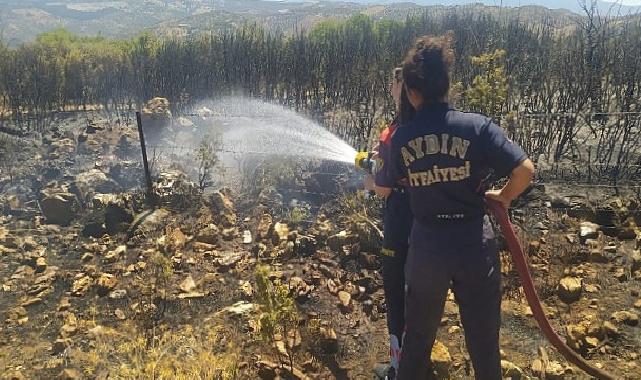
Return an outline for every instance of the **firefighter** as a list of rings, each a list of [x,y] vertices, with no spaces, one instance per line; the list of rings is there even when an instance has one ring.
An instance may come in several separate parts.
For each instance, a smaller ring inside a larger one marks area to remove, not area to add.
[[[412,118],[414,111],[408,100],[402,84],[402,69],[399,67],[394,69],[390,86],[392,96],[396,106],[396,116],[393,122],[382,131],[375,154],[376,162],[374,175],[366,178],[365,185],[366,189],[375,191],[379,195],[385,198],[385,205],[383,219],[382,270],[385,298],[387,309],[387,324],[390,342],[390,364],[376,371],[384,373],[379,376],[394,380],[400,358],[402,338],[405,321],[404,308],[405,288],[405,281],[404,270],[409,244],[408,240],[412,222],[412,216],[409,205],[409,198],[403,182],[399,181],[388,187],[377,186],[389,184],[389,165],[391,149],[391,138],[398,126]]]
[[[397,380],[425,379],[429,371],[429,357],[441,319],[448,291],[452,289],[459,307],[468,351],[473,365],[476,379],[489,380],[501,379],[499,340],[501,291],[498,252],[493,230],[486,212],[485,198],[496,200],[506,207],[530,185],[534,171],[533,165],[521,148],[508,139],[499,126],[483,115],[455,110],[448,102],[450,82],[449,72],[453,59],[450,36],[419,38],[402,63],[403,80],[409,101],[416,111],[415,116],[396,130],[392,139],[389,178],[382,184],[391,187],[401,179],[407,180],[411,211],[414,217],[405,272],[406,291],[405,302],[405,333]],[[483,181],[491,170],[495,175],[509,177],[505,186],[499,190],[484,191]]]

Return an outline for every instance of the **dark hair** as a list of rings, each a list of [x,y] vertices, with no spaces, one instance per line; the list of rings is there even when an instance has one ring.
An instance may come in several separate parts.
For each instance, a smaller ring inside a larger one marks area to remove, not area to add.
[[[414,45],[407,54],[403,64],[403,79],[406,87],[419,91],[427,104],[439,101],[448,94],[450,83],[449,70],[454,61],[454,54],[451,47],[453,36],[449,33],[443,36],[425,36],[418,38]]]

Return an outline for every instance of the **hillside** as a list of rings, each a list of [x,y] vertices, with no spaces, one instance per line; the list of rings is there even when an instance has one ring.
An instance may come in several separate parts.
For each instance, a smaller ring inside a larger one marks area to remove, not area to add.
[[[524,6],[538,6],[553,9],[562,9],[577,13],[582,13],[583,11],[580,0],[479,0],[475,1],[457,0],[416,0],[415,3],[425,6],[440,5],[445,5],[449,6],[456,5],[463,5],[472,3],[476,3],[488,6],[501,6],[516,8]],[[639,12],[641,6],[627,6],[619,4],[621,2],[613,1],[606,1],[598,0],[595,5],[598,10],[603,14],[611,13],[615,14],[620,11],[621,14],[627,14],[633,12]],[[355,2],[368,4],[377,3],[394,3],[394,1],[358,0],[354,0]]]
[[[181,37],[204,32],[224,30],[246,23],[256,23],[271,30],[290,32],[298,28],[307,28],[320,21],[331,18],[344,18],[357,13],[364,13],[375,18],[402,20],[409,15],[421,13],[428,9],[432,12],[468,12],[512,15],[529,22],[547,22],[556,27],[566,27],[576,15],[566,10],[552,10],[538,6],[527,6],[515,8],[504,8],[474,4],[429,5],[429,7],[408,2],[399,2],[382,5],[367,3],[323,1],[315,2],[266,1],[258,0],[203,0],[181,1],[174,0],[92,1],[81,2],[66,0],[54,3],[40,0],[24,1],[9,0],[0,4],[0,35],[11,47],[32,40],[39,34],[57,28],[65,28],[72,32],[82,35],[115,37],[119,38],[132,36],[144,30],[152,30],[161,35]]]

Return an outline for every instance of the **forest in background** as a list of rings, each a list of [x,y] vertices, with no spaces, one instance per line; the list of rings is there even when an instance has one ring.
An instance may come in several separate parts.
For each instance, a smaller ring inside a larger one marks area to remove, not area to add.
[[[452,32],[455,39],[455,55],[453,100],[460,109],[485,112],[495,118],[544,168],[571,161],[570,174],[613,183],[638,178],[641,98],[641,19],[637,17],[605,17],[586,5],[586,13],[572,27],[558,28],[544,21],[530,22],[519,18],[451,11],[436,15],[426,12],[403,21],[374,20],[364,15],[356,15],[345,21],[325,21],[308,30],[302,30],[290,35],[267,31],[256,25],[246,25],[235,30],[183,39],[160,39],[147,33],[128,40],[115,40],[98,37],[80,37],[61,29],[40,35],[37,41],[14,48],[0,45],[0,106],[4,114],[2,129],[19,133],[43,131],[59,111],[95,109],[114,111],[137,109],[148,99],[158,96],[168,98],[175,113],[188,112],[200,101],[232,95],[259,98],[289,106],[320,122],[354,146],[362,146],[378,126],[391,116],[392,105],[388,90],[391,69],[398,64],[416,36]]]

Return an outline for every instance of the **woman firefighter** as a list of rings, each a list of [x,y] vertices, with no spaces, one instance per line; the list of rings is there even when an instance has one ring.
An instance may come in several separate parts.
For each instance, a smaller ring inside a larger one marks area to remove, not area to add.
[[[449,70],[454,58],[449,36],[439,37],[420,37],[404,59],[402,71],[404,84],[408,98],[416,112],[415,116],[396,130],[393,136],[388,170],[391,174],[380,185],[392,188],[402,179],[407,180],[411,211],[414,217],[405,272],[406,291],[405,300],[405,336],[402,343],[402,353],[397,376],[399,380],[426,379],[429,367],[429,357],[441,319],[448,291],[452,289],[459,307],[468,351],[473,365],[476,379],[490,380],[501,379],[499,344],[500,314],[500,266],[497,258],[498,252],[493,230],[486,212],[485,199],[490,198],[506,207],[530,185],[534,171],[533,165],[521,148],[507,139],[500,127],[483,115],[457,111],[447,103],[450,84]],[[484,191],[483,181],[491,170],[495,175],[510,177],[501,190]]]
[[[385,297],[387,309],[387,324],[390,340],[390,364],[384,371],[386,379],[394,379],[400,358],[402,338],[405,322],[404,308],[405,284],[404,268],[408,250],[408,241],[412,223],[412,216],[409,205],[409,198],[403,181],[399,181],[391,187],[380,187],[376,184],[386,184],[390,182],[387,167],[390,161],[391,147],[391,138],[398,126],[411,120],[415,112],[409,103],[402,84],[402,68],[394,68],[390,90],[396,106],[396,116],[394,120],[381,134],[376,154],[377,163],[374,175],[366,178],[365,185],[366,189],[375,191],[379,195],[385,198],[385,204],[383,220],[383,230],[384,234],[382,250],[382,271]]]

